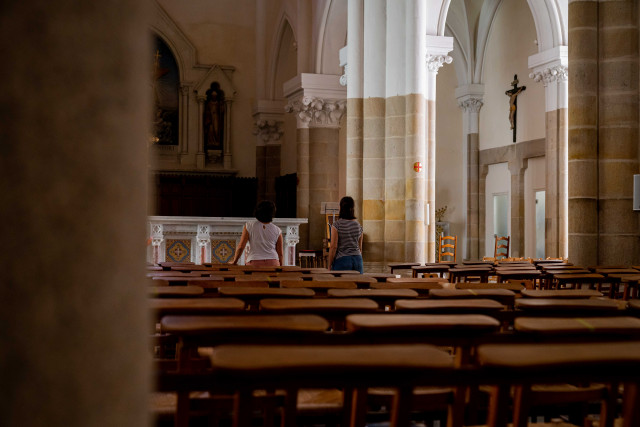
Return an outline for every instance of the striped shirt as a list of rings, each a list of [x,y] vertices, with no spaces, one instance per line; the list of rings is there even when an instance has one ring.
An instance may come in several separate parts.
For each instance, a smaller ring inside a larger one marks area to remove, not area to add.
[[[355,220],[350,220],[339,218],[332,225],[338,233],[338,241],[335,259],[345,256],[361,255],[359,244],[359,239],[363,232],[362,226]]]

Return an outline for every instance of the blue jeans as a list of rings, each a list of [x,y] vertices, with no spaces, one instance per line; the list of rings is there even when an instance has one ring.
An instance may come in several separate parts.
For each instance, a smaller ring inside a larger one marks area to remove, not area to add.
[[[350,256],[345,256],[335,259],[332,266],[332,270],[358,270],[362,275],[363,271],[363,261],[361,255],[354,255]]]

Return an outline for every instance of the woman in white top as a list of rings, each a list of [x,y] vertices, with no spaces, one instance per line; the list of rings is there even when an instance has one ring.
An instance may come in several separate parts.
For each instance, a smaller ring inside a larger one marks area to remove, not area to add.
[[[244,226],[240,241],[233,258],[230,264],[236,264],[241,256],[248,242],[249,244],[249,249],[246,257],[245,264],[255,266],[279,266],[283,264],[283,240],[280,228],[271,222],[275,213],[275,204],[270,201],[263,201],[258,204],[255,211],[256,221],[247,222]]]

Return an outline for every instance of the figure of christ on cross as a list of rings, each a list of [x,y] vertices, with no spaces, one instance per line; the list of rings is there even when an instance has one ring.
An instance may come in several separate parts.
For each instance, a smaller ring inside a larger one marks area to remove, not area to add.
[[[504,93],[509,97],[509,120],[511,125],[510,129],[514,130],[513,131],[513,142],[516,143],[516,127],[517,101],[517,97],[522,91],[526,90],[526,86],[517,87],[519,81],[517,78],[517,74],[516,74],[511,84],[514,87]]]

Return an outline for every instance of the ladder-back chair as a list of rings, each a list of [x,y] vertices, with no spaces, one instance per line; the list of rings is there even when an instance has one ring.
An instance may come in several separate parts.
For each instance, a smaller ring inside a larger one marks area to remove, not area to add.
[[[440,236],[439,248],[438,255],[438,262],[447,261],[451,261],[456,262],[457,244],[457,236]],[[453,259],[444,259],[445,257],[449,257]]]
[[[495,242],[494,257],[496,260],[500,259],[509,258],[509,248],[510,236],[499,236],[495,235]]]

